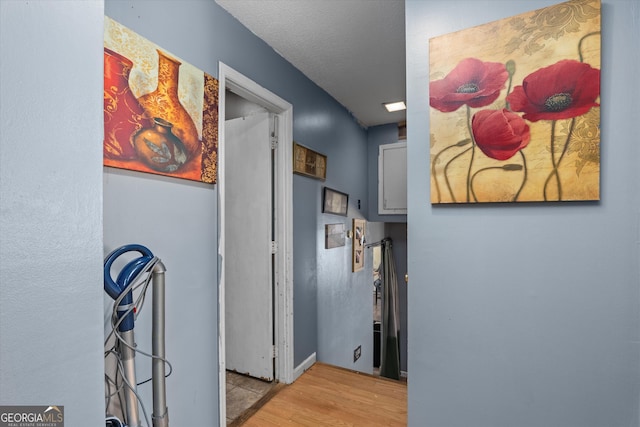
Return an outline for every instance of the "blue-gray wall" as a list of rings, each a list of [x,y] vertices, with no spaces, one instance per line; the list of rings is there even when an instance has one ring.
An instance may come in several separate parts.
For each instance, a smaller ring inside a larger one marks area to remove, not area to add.
[[[408,184],[409,285],[409,425],[413,426],[456,427],[558,426],[565,427],[637,426],[639,422],[640,260],[639,253],[640,229],[640,161],[637,126],[640,115],[640,86],[636,84],[640,60],[640,3],[634,0],[602,0],[601,201],[596,203],[570,203],[432,207],[429,201],[429,38],[554,4],[557,0],[505,1],[450,0],[410,1],[406,3],[409,168]]]
[[[66,426],[98,426],[104,424],[102,294],[102,100],[100,96],[103,84],[102,43],[103,2],[99,1],[36,2],[30,1],[0,1],[0,397],[0,405],[64,405]]]
[[[317,313],[317,254],[319,249],[316,245],[318,213],[322,207],[317,195],[321,190],[321,185],[318,181],[294,175],[293,182],[293,191],[298,202],[293,210],[294,242],[294,357],[294,365],[298,365],[311,355],[317,352],[317,338],[318,334]],[[302,199],[307,203],[299,203]]]
[[[371,307],[371,272],[366,269],[352,273],[352,244],[348,238],[344,247],[325,249],[325,224],[344,223],[346,231],[352,229],[352,218],[366,218],[367,194],[367,145],[366,132],[358,126],[350,116],[327,116],[324,120],[329,119],[330,133],[325,136],[319,134],[305,140],[293,135],[296,140],[317,150],[328,156],[327,177],[325,183],[314,183],[315,191],[297,192],[298,182],[308,178],[294,177],[294,209],[308,210],[308,205],[314,206],[314,212],[307,212],[315,218],[315,239],[303,241],[297,236],[298,229],[294,227],[294,265],[299,248],[310,248],[310,242],[315,245],[317,278],[317,357],[320,361],[366,372],[372,372],[372,331],[373,313]],[[321,213],[322,185],[347,193],[349,197],[348,217]],[[362,356],[357,362],[353,363],[353,350],[362,345]],[[298,316],[305,316],[304,312],[295,314],[297,327]]]
[[[315,86],[307,82],[308,88],[287,96],[295,87],[290,85],[279,94],[294,104],[294,140],[327,156],[327,178],[324,182],[294,174],[293,185],[294,219],[293,241],[294,247],[294,362],[297,366],[315,351],[318,360],[349,368],[370,372],[372,368],[372,358],[366,359],[371,353],[371,332],[372,314],[370,300],[363,296],[371,285],[365,272],[351,273],[351,245],[349,241],[344,247],[325,249],[325,224],[345,223],[345,230],[351,229],[352,217],[365,218],[367,202],[367,146],[366,133],[345,110]],[[349,194],[348,217],[322,213],[322,190],[324,186]],[[352,360],[353,350],[361,344],[363,356],[355,365]]]

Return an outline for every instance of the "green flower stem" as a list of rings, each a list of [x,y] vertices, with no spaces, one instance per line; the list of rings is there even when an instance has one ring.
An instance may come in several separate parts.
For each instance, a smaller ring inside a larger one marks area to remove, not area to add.
[[[544,200],[548,201],[547,195],[547,191],[548,185],[552,177],[555,176],[557,181],[558,193],[559,199],[561,199],[561,186],[555,158],[555,136],[556,120],[551,121],[551,138],[550,145],[551,157],[553,169],[547,178],[545,182],[543,190]]]
[[[449,149],[462,146],[467,144],[463,144],[464,141],[462,141],[444,148],[435,156],[432,162],[431,172],[434,179],[435,187],[436,187],[438,203],[442,202],[441,201],[441,193],[436,173],[436,164],[439,158],[444,152],[449,150]],[[445,180],[446,178],[446,167],[445,169]],[[457,155],[454,159],[458,157]]]
[[[525,177],[521,186],[513,201],[515,201],[517,198],[524,185],[524,181],[526,181],[526,161],[524,166],[517,164],[509,164],[501,166],[496,166],[486,167],[479,170],[474,173],[471,179],[471,191],[474,201],[478,203],[478,200],[473,187],[473,182],[476,176],[482,172],[489,170],[495,170],[499,169],[507,172],[523,170],[524,168]],[[520,151],[522,155],[524,161],[524,154]]]
[[[513,201],[516,202],[526,182],[528,176],[526,158],[524,153],[522,150],[518,150],[522,158],[523,166],[523,178],[522,183],[518,191],[514,197]]]
[[[565,140],[561,154],[556,163],[555,156],[555,149],[554,145],[555,135],[555,126],[556,122],[555,119],[552,123],[552,130],[551,153],[554,170],[550,173],[545,182],[544,189],[544,198],[547,202],[547,188],[550,181],[555,174],[557,183],[558,193],[558,200],[561,201],[562,199],[562,187],[559,172],[560,163],[561,163],[568,149],[575,124],[576,119],[572,118],[570,124],[569,129],[566,140]]]
[[[558,160],[557,167],[559,167],[565,155],[568,150],[569,144],[572,136],[572,132],[573,132],[576,120],[576,118],[572,118],[566,140],[565,141],[562,152]]]
[[[507,90],[506,95],[508,95],[511,89],[512,81],[512,77],[510,74],[509,79],[509,85]],[[506,101],[506,96],[505,98],[505,108],[510,111],[511,111],[510,105],[509,102]]]
[[[513,76],[515,72],[515,63],[513,60],[509,60],[505,65],[506,68],[509,75],[509,82],[507,90],[505,94],[505,108],[510,111],[511,111],[510,104],[506,100],[506,96],[508,96],[511,91],[513,79]]]
[[[472,149],[468,148],[455,156],[446,163],[444,169],[445,183],[446,181],[447,187],[453,202],[457,202],[455,198],[450,182],[448,178],[448,168],[450,164],[458,158],[465,154]]]
[[[504,169],[500,166],[494,166],[490,167],[486,167],[479,170],[475,172],[472,176],[470,180],[470,190],[472,194],[474,201],[474,202],[478,202],[475,192],[473,188],[473,181],[478,174],[485,171],[489,170],[500,169]]]
[[[584,58],[582,50],[582,45],[584,40],[589,37],[594,35],[598,35],[601,33],[598,31],[596,32],[592,32],[585,35],[581,38],[578,44],[578,50],[579,58],[580,62],[584,62]]]
[[[474,161],[476,144],[474,139],[473,134],[471,123],[471,111],[469,106],[467,104],[466,109],[466,114],[468,130],[470,136],[472,141],[471,156],[468,169],[467,177],[466,200],[469,204],[470,200],[471,174],[473,162]]]

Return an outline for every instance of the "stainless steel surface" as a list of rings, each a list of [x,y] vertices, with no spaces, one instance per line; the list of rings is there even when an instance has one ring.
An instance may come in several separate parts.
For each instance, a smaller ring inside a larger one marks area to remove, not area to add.
[[[128,427],[141,427],[139,416],[138,401],[136,394],[135,352],[133,349],[135,345],[133,329],[121,333],[124,342],[130,346],[121,345],[121,358],[123,366],[123,372],[124,378],[131,387],[125,387],[124,391],[125,399],[125,412],[126,422]]]
[[[168,411],[166,403],[165,360],[165,270],[165,266],[159,261],[154,267],[152,273],[153,291],[152,302],[152,352],[154,356],[152,363],[153,407],[153,411],[152,418],[154,427],[168,427]]]

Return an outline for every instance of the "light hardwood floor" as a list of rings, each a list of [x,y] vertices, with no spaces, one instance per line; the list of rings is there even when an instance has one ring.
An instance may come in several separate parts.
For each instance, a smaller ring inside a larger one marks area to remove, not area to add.
[[[407,426],[407,384],[355,372],[320,363],[316,363],[293,384],[283,388],[242,425],[259,427],[276,426]]]

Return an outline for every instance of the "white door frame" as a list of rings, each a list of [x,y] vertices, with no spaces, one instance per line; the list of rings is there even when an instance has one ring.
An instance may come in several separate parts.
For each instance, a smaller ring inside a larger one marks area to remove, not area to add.
[[[293,106],[289,103],[223,63],[219,62],[218,182],[218,194],[219,244],[218,329],[219,393],[219,426],[226,426],[226,362],[225,331],[225,185],[224,177],[225,159],[225,105],[227,89],[248,100],[265,108],[277,116],[279,142],[274,165],[275,181],[275,196],[274,205],[277,248],[274,267],[275,286],[274,301],[274,328],[276,360],[275,367],[275,379],[286,384],[293,382],[293,301],[292,236],[293,228],[292,205],[292,176]]]

